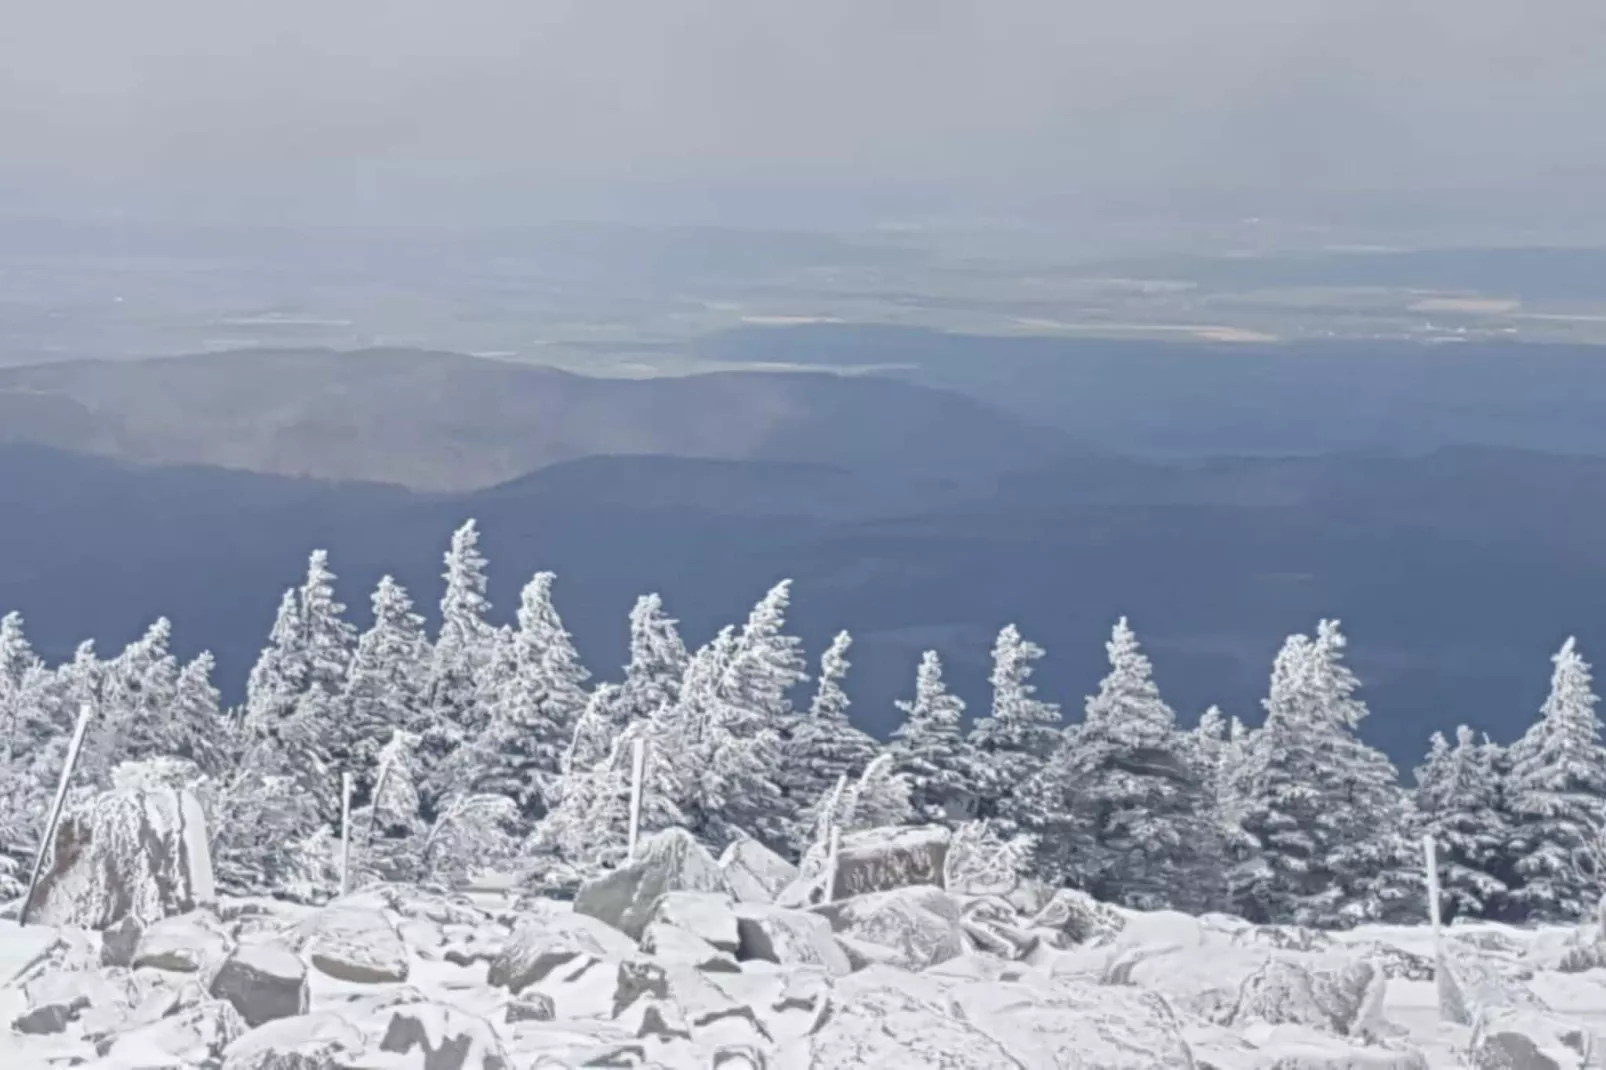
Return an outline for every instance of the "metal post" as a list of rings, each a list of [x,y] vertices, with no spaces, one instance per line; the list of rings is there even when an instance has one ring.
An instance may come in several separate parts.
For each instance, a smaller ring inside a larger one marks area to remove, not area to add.
[[[632,743],[632,773],[629,816],[627,852],[627,861],[634,861],[639,834],[644,772],[646,753],[644,739],[636,738]]]
[[[72,775],[79,758],[91,713],[91,707],[87,702],[80,706],[79,715],[71,741],[45,831],[40,843],[24,899],[18,915],[18,925],[26,925],[47,854],[53,850],[53,843],[64,806]]]
[[[342,771],[341,849],[340,876],[340,895],[345,896],[350,890],[351,820],[351,803],[353,791],[352,773]]]

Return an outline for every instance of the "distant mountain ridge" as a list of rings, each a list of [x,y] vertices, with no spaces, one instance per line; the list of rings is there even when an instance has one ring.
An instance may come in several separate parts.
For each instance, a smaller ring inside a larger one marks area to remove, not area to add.
[[[887,465],[906,470],[995,472],[1071,447],[1065,432],[1042,429],[961,395],[890,379],[822,373],[725,372],[644,379],[594,378],[541,366],[419,350],[356,350],[255,350],[136,361],[83,361],[0,369],[0,441],[32,443],[153,464],[202,464],[276,474],[399,484],[422,490],[453,491],[493,485],[550,465],[589,456],[655,454],[712,459]]]
[[[266,636],[280,591],[298,581],[311,548],[328,548],[352,620],[367,621],[367,595],[382,573],[395,573],[430,615],[439,597],[441,556],[451,529],[469,516],[481,522],[497,620],[510,619],[520,585],[538,568],[558,572],[557,604],[588,662],[604,671],[622,662],[625,616],[636,595],[657,590],[695,643],[744,611],[776,579],[795,578],[794,626],[816,655],[838,628],[856,636],[848,689],[862,724],[884,732],[926,645],[942,651],[956,692],[984,712],[987,650],[998,628],[1011,621],[1050,652],[1037,679],[1073,719],[1100,675],[1110,622],[1127,613],[1143,635],[1165,696],[1188,722],[1209,702],[1254,722],[1277,644],[1326,615],[1343,620],[1373,714],[1362,732],[1404,765],[1420,759],[1429,732],[1464,721],[1506,739],[1529,722],[1543,698],[1551,651],[1570,633],[1590,652],[1606,649],[1606,460],[1484,449],[1450,450],[1420,457],[1342,456],[1165,464],[1080,455],[999,480],[958,481],[822,465],[645,457],[596,457],[554,466],[514,482],[469,493],[416,493],[392,486],[311,481],[216,469],[155,467],[14,444],[0,449],[0,611],[20,609],[40,650],[60,660],[85,636],[109,653],[135,638],[156,615],[171,616],[180,652],[214,649],[220,685],[235,699]]]

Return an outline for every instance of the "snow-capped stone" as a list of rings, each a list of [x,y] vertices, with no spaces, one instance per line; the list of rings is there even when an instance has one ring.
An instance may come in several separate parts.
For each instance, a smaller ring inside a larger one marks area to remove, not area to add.
[[[1048,931],[1056,935],[1054,941],[1057,946],[1066,947],[1098,942],[1112,937],[1125,927],[1126,922],[1122,915],[1112,907],[1099,903],[1084,892],[1071,889],[1058,889],[1028,923],[1028,928]]]
[[[229,1002],[252,1029],[269,1021],[307,1013],[310,999],[307,969],[302,960],[283,944],[276,941],[262,941],[239,946],[226,958],[211,980],[209,991],[212,996]]]
[[[329,907],[315,913],[296,926],[291,935],[291,946],[307,955],[312,966],[328,976],[347,982],[371,984],[407,981],[410,970],[408,951],[396,930],[385,916],[375,911],[349,907]]]
[[[944,865],[952,835],[944,825],[868,829],[842,837],[837,856],[832,900],[914,885],[943,886]]]
[[[171,1065],[156,1060],[164,1056],[179,1060],[178,1066],[214,1066],[225,1047],[248,1031],[246,1023],[229,1003],[219,1000],[211,1000],[116,1035],[99,1046],[99,1053],[119,1065],[131,1067]]]
[[[15,983],[29,975],[39,966],[44,964],[60,939],[57,929],[33,923],[23,927],[11,920],[0,920],[0,987]]]
[[[459,925],[478,927],[490,920],[487,912],[477,906],[466,896],[445,894],[405,884],[383,882],[369,885],[333,901],[330,906],[393,912],[401,918],[428,921],[440,926]]]
[[[391,1010],[388,1024],[378,1046],[381,1052],[412,1056],[430,1070],[511,1070],[512,1064],[497,1034],[488,1022],[455,1007],[433,1002],[400,1005]]]
[[[147,923],[211,904],[215,894],[205,821],[199,802],[189,791],[125,788],[98,794],[63,817],[53,844],[52,861],[41,877],[30,921],[41,924],[103,930],[129,914]]]
[[[761,960],[785,966],[819,966],[832,976],[844,975],[852,970],[847,955],[834,937],[831,922],[820,914],[753,903],[741,903],[735,908],[739,935],[738,959],[745,961]]]
[[[962,904],[961,926],[970,942],[979,949],[1007,959],[1016,960],[1026,958],[1035,948],[1041,939],[1038,935],[1021,926],[1020,920],[1006,899],[988,896],[966,900]]]
[[[10,1023],[19,1033],[50,1034],[63,1032],[70,1025],[99,1012],[113,1021],[120,1020],[137,1002],[140,994],[129,973],[122,970],[89,969],[80,971],[54,970],[42,974],[24,984],[23,991],[28,1010]]]
[[[1457,1065],[1461,1063],[1430,1063],[1421,1050],[1405,1044],[1369,1042],[1364,1044],[1298,1025],[1267,1025],[1262,1023],[1238,1033],[1217,1027],[1184,1026],[1183,1034],[1192,1049],[1197,1067],[1219,1070],[1436,1070],[1439,1065]]]
[[[992,1037],[967,1022],[948,1013],[941,990],[932,991],[911,983],[908,975],[888,967],[872,967],[839,982],[830,1012],[813,1032],[779,1047],[769,1064],[771,1070],[840,1070],[847,1067],[905,1068],[928,1067],[963,1067],[967,1070],[1020,1070],[1021,1062]]]
[[[510,1000],[506,1007],[506,1021],[510,1024],[525,1022],[546,1022],[554,1020],[556,1013],[555,1004],[551,997],[543,993],[535,992],[518,995]]]
[[[1380,969],[1367,961],[1338,962],[1318,971],[1283,958],[1272,957],[1241,983],[1236,1005],[1226,1019],[1228,1025],[1260,1020],[1269,1024],[1301,1024],[1343,1035],[1374,1035],[1382,1025],[1382,1006],[1387,982]]]
[[[1578,1070],[1599,1065],[1596,1061],[1601,1051],[1601,1040],[1584,1025],[1528,1008],[1497,1007],[1483,1009],[1474,1028],[1470,1051],[1470,1065],[1477,1070]]]
[[[1455,948],[1447,942],[1436,973],[1436,986],[1440,1015],[1446,1021],[1462,1025],[1474,1025],[1481,1015],[1493,1010],[1520,1009],[1542,1013],[1548,1010],[1543,1001],[1509,975],[1509,968],[1497,959]]]
[[[727,894],[715,892],[671,891],[659,897],[652,908],[649,920],[677,928],[694,935],[719,950],[735,953],[738,946],[737,923],[734,900]]]
[[[1098,1066],[1101,1070],[1152,1070],[1159,1067],[1192,1067],[1193,1059],[1173,1013],[1160,996],[1137,990],[1064,982],[1051,985],[990,981],[962,984],[949,992],[957,1016],[989,1037],[1026,1066],[1057,1066],[1065,1054],[1075,1052],[1076,1065]]]
[[[605,875],[582,883],[574,902],[574,912],[599,919],[638,941],[659,898],[670,891],[688,891],[730,893],[724,874],[708,851],[684,829],[670,828],[647,838],[638,849],[640,854],[637,860]]]
[[[230,941],[215,918],[204,910],[159,919],[145,928],[138,941],[131,963],[134,967],[193,973],[221,962],[230,950]]]
[[[640,951],[659,959],[690,964],[699,969],[721,971],[738,971],[740,967],[734,955],[716,948],[705,940],[680,928],[660,922],[651,922],[647,927],[640,944]]]
[[[718,863],[735,898],[743,902],[773,903],[782,890],[798,878],[798,868],[755,839],[743,838],[729,844],[719,858]]]
[[[816,908],[818,913],[827,918],[834,933],[842,937],[888,949],[896,954],[895,962],[904,969],[919,970],[965,953],[959,906],[942,891],[933,887],[908,886],[862,895]]]
[[[345,1065],[350,1056],[361,1053],[367,1045],[363,1031],[337,1013],[325,1011],[271,1021],[243,1034],[224,1049],[221,1070],[303,1070]]]
[[[144,923],[132,915],[126,916],[103,931],[100,958],[101,965],[108,967],[131,967],[145,928]]]
[[[551,917],[526,919],[505,943],[501,952],[490,964],[486,983],[505,989],[515,995],[561,968],[600,962],[611,957],[601,941],[582,924],[575,924],[579,919],[556,915]]]

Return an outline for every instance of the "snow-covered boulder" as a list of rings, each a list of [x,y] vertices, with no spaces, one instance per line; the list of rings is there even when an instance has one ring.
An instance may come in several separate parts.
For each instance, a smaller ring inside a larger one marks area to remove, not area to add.
[[[1301,1024],[1343,1035],[1372,1035],[1381,1029],[1386,980],[1380,968],[1365,960],[1329,962],[1324,969],[1272,956],[1240,984],[1237,1003],[1225,1020],[1231,1025],[1258,1021],[1274,1024]]]
[[[124,788],[98,794],[65,815],[57,829],[50,862],[41,877],[30,922],[102,930],[130,914],[146,923],[206,906],[216,900],[205,819],[198,800],[189,791],[148,788]]]
[[[210,995],[231,1003],[251,1029],[270,1021],[308,1013],[310,994],[306,965],[288,947],[278,941],[260,941],[239,946],[225,959],[212,978],[209,988]]]
[[[328,907],[313,914],[297,925],[289,935],[291,946],[306,955],[312,966],[326,975],[343,981],[365,984],[391,983],[408,980],[410,963],[407,947],[388,918],[376,911],[349,907]]]
[[[740,967],[733,953],[718,949],[697,935],[661,922],[650,922],[640,942],[640,950],[656,959],[672,962],[689,964],[698,969],[720,971],[738,971]]]
[[[834,937],[831,922],[820,914],[752,903],[742,903],[736,909],[739,937],[738,958],[743,961],[765,961],[784,966],[818,966],[834,977],[846,974],[852,970],[847,955]]]
[[[626,1025],[637,1037],[651,1036],[692,1039],[703,1045],[732,1044],[768,1044],[770,1036],[757,1011],[748,1003],[734,998],[706,974],[682,964],[663,964],[637,958],[619,964],[611,1018]]]
[[[966,951],[959,907],[945,892],[930,886],[908,886],[857,896],[816,908],[817,912],[828,919],[834,933],[849,940],[882,948],[892,953],[890,957],[882,960],[909,970],[920,970],[962,954]]]
[[[728,895],[730,890],[718,863],[698,841],[683,829],[671,828],[647,838],[640,846],[637,860],[581,885],[574,902],[574,912],[599,919],[638,941],[660,896],[673,891],[717,892]]]
[[[840,839],[832,898],[838,899],[914,885],[943,886],[944,865],[952,835],[945,826],[875,828],[853,833]]]
[[[456,1007],[433,1002],[398,1005],[389,1012],[389,1021],[378,1043],[379,1052],[408,1056],[430,1070],[512,1070],[512,1063],[496,1032],[489,1023]]]
[[[272,1021],[246,1032],[223,1050],[222,1070],[318,1070],[350,1064],[350,1056],[361,1054],[367,1045],[363,1031],[339,1014],[326,1011]]]
[[[1068,947],[1089,943],[1097,943],[1112,938],[1126,926],[1126,919],[1114,908],[1098,902],[1084,892],[1072,889],[1058,889],[1049,900],[1028,922],[1027,928],[1051,933],[1056,946]]]
[[[770,1070],[841,1070],[848,1067],[903,1068],[962,1067],[966,1070],[1021,1070],[1022,1062],[993,1037],[948,1012],[946,993],[941,986],[923,985],[900,970],[876,966],[841,980],[832,999],[830,1011],[811,1032],[779,1047],[770,1061]]]
[[[738,948],[737,919],[734,901],[729,895],[717,892],[685,891],[669,891],[658,898],[652,908],[649,921],[671,926],[692,934],[716,948],[733,954]]]
[[[983,981],[959,985],[948,993],[955,1015],[995,1041],[1023,1066],[1095,1066],[1103,1070],[1154,1070],[1161,1067],[1192,1068],[1194,1063],[1175,1016],[1162,998],[1147,992],[1067,982],[1052,984],[1021,982]],[[1074,1063],[1064,1059],[1074,1053]]]
[[[136,945],[131,962],[133,967],[192,973],[220,963],[230,950],[231,941],[216,918],[205,910],[160,919],[144,929]]]
[[[505,943],[501,952],[490,964],[486,979],[490,985],[503,988],[515,995],[561,968],[600,962],[610,957],[602,942],[582,925],[560,915],[526,919]]]
[[[1436,988],[1440,1015],[1446,1021],[1462,1025],[1474,1025],[1481,1015],[1494,1010],[1517,1009],[1543,1013],[1549,1008],[1512,974],[1513,965],[1493,956],[1480,954],[1453,946],[1447,941],[1436,972]]]
[[[99,1013],[102,1020],[115,1023],[123,1019],[139,1000],[140,992],[127,970],[91,968],[79,971],[54,970],[41,974],[23,985],[24,1000],[28,1009],[9,1024],[19,1033],[39,1035],[62,1033],[71,1026]]]
[[[40,925],[19,926],[15,921],[0,920],[0,987],[16,983],[45,963],[60,939],[56,929]]]
[[[1601,1051],[1601,1041],[1584,1025],[1529,1008],[1501,1007],[1482,1010],[1475,1026],[1470,1051],[1470,1061],[1475,1070],[1583,1070],[1601,1065],[1596,1061]]]
[[[735,898],[744,902],[773,903],[780,892],[799,877],[798,868],[756,840],[744,837],[728,845],[717,861]]]
[[[247,1031],[247,1026],[233,1007],[225,1001],[211,1000],[112,1036],[98,1046],[99,1054],[110,1059],[114,1065],[131,1067],[190,1066],[215,1066],[227,1046]],[[177,1062],[164,1062],[164,1057]]]

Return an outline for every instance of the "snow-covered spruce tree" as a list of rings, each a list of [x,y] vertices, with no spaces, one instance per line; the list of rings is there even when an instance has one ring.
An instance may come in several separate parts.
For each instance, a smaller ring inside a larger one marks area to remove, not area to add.
[[[1034,813],[1033,801],[1025,789],[1031,784],[1058,748],[1061,736],[1061,716],[1059,706],[1034,698],[1036,689],[1030,682],[1033,662],[1044,656],[1043,648],[1024,639],[1014,624],[1000,630],[992,652],[992,705],[990,715],[975,721],[969,737],[976,753],[980,780],[977,815],[981,819],[1000,822],[1006,831],[1042,825],[1041,816]]]
[[[242,717],[246,731],[255,739],[277,739],[279,730],[294,712],[307,678],[307,659],[302,638],[299,604],[296,589],[290,588],[283,592],[269,636],[268,642],[250,671]]]
[[[34,653],[25,635],[21,616],[13,612],[0,619],[0,900],[22,894],[28,860],[37,847],[39,831],[49,802],[51,770],[64,746],[52,745],[62,738],[51,718],[51,673]]]
[[[228,724],[222,711],[220,693],[211,680],[216,661],[210,651],[203,651],[180,669],[174,685],[170,717],[173,724],[172,735],[175,742],[169,756],[194,763],[202,774],[210,777],[222,774],[228,761],[230,741]]]
[[[916,816],[911,800],[912,789],[907,775],[897,770],[892,754],[883,752],[870,762],[857,778],[832,784],[808,810],[810,825],[809,841],[800,855],[802,872],[810,877],[823,873],[828,856],[830,831],[834,826],[840,836],[863,830],[911,823]]]
[[[75,650],[73,659],[56,667],[53,691],[57,706],[56,718],[65,731],[70,731],[81,707],[87,704],[92,712],[75,778],[81,786],[108,787],[123,726],[123,718],[107,703],[111,663],[98,657],[93,640],[84,640]]]
[[[326,821],[335,822],[340,811],[339,772],[350,768],[349,737],[344,733],[345,705],[343,698],[356,640],[356,629],[344,618],[345,606],[334,597],[334,575],[329,567],[327,551],[317,550],[310,554],[306,578],[298,593],[296,620],[299,627],[299,648],[303,673],[293,709],[278,731],[278,740],[290,764],[287,769],[315,799]]]
[[[524,852],[529,868],[526,880],[536,888],[567,888],[603,868],[615,866],[624,860],[628,838],[629,802],[634,742],[639,739],[646,745],[640,825],[641,835],[672,827],[684,827],[690,822],[676,802],[692,792],[682,779],[684,755],[673,749],[674,740],[661,737],[651,719],[632,720],[611,743],[605,757],[588,767],[572,766],[560,779],[556,804],[532,834]]]
[[[467,750],[471,757],[465,772],[480,793],[499,794],[514,801],[524,822],[533,823],[543,815],[555,799],[556,781],[589,699],[583,686],[590,677],[559,617],[552,599],[553,572],[537,573],[522,591],[517,630],[511,635],[508,651],[511,666],[492,702],[487,722]]]
[[[381,752],[398,729],[416,731],[423,729],[425,674],[428,668],[429,646],[422,616],[415,612],[408,592],[388,574],[381,579],[371,597],[372,624],[359,638],[343,691],[345,748],[360,799],[366,799]]]
[[[842,776],[856,779],[877,756],[877,740],[852,725],[848,717],[849,699],[841,684],[850,666],[846,656],[852,641],[848,632],[839,632],[821,658],[815,694],[807,712],[793,721],[782,743],[781,784],[789,800],[815,800],[805,811],[800,807],[788,844],[800,854],[813,840],[818,800],[831,793]]]
[[[1389,915],[1400,903],[1420,894],[1420,852],[1407,840],[1405,799],[1392,763],[1354,734],[1368,711],[1355,694],[1359,683],[1341,659],[1346,642],[1335,621],[1321,621],[1315,638],[1294,635],[1285,643],[1274,665],[1265,724],[1250,734],[1232,789],[1243,835],[1231,877],[1237,911],[1252,920],[1338,928]]]
[[[1552,658],[1554,666],[1549,693],[1539,718],[1509,750],[1506,799],[1514,824],[1510,848],[1519,885],[1511,891],[1511,900],[1533,920],[1576,920],[1592,909],[1601,892],[1600,880],[1578,864],[1578,857],[1606,824],[1606,749],[1602,748],[1590,667],[1578,650],[1574,638],[1569,638]]]
[[[944,682],[941,660],[936,651],[924,651],[917,673],[915,698],[894,703],[906,719],[893,733],[888,748],[899,771],[908,777],[912,791],[912,803],[917,814],[927,820],[955,824],[973,817],[980,784],[975,753],[962,731],[964,701],[948,692]]]
[[[1084,721],[1067,730],[1063,743],[1034,791],[1042,828],[1028,826],[1026,831],[1039,834],[1038,866],[1047,878],[1081,887],[1098,897],[1143,909],[1168,907],[1199,912],[1220,906],[1225,889],[1220,830],[1213,811],[1204,773],[1194,766],[1186,737],[1176,729],[1174,715],[1153,681],[1151,665],[1124,617],[1116,623],[1106,647],[1111,669],[1086,704]]]
[[[174,716],[179,666],[170,651],[172,628],[167,618],[158,618],[142,636],[104,666],[101,704],[95,712],[95,730],[88,736],[76,775],[79,783],[109,786],[111,770],[124,761],[139,762],[162,756],[177,756],[187,742],[185,728]]]
[[[686,672],[689,655],[678,630],[678,622],[665,613],[660,595],[650,594],[638,598],[629,615],[630,656],[617,697],[618,708],[625,722],[648,717],[678,700],[681,681]]]
[[[1442,733],[1434,733],[1426,760],[1416,770],[1412,825],[1415,840],[1430,834],[1436,844],[1442,909],[1447,920],[1457,916],[1490,917],[1501,913],[1508,888],[1499,875],[1511,836],[1502,805],[1496,746],[1485,737],[1479,742],[1470,728],[1459,725],[1453,749]]]
[[[421,727],[419,749],[421,788],[427,806],[450,793],[453,779],[463,772],[446,761],[462,745],[476,737],[485,724],[491,699],[500,685],[498,669],[502,667],[505,642],[498,629],[488,622],[486,559],[478,550],[479,532],[472,518],[455,531],[444,559],[445,588],[440,605],[441,625],[432,653],[425,693],[426,718]]]

